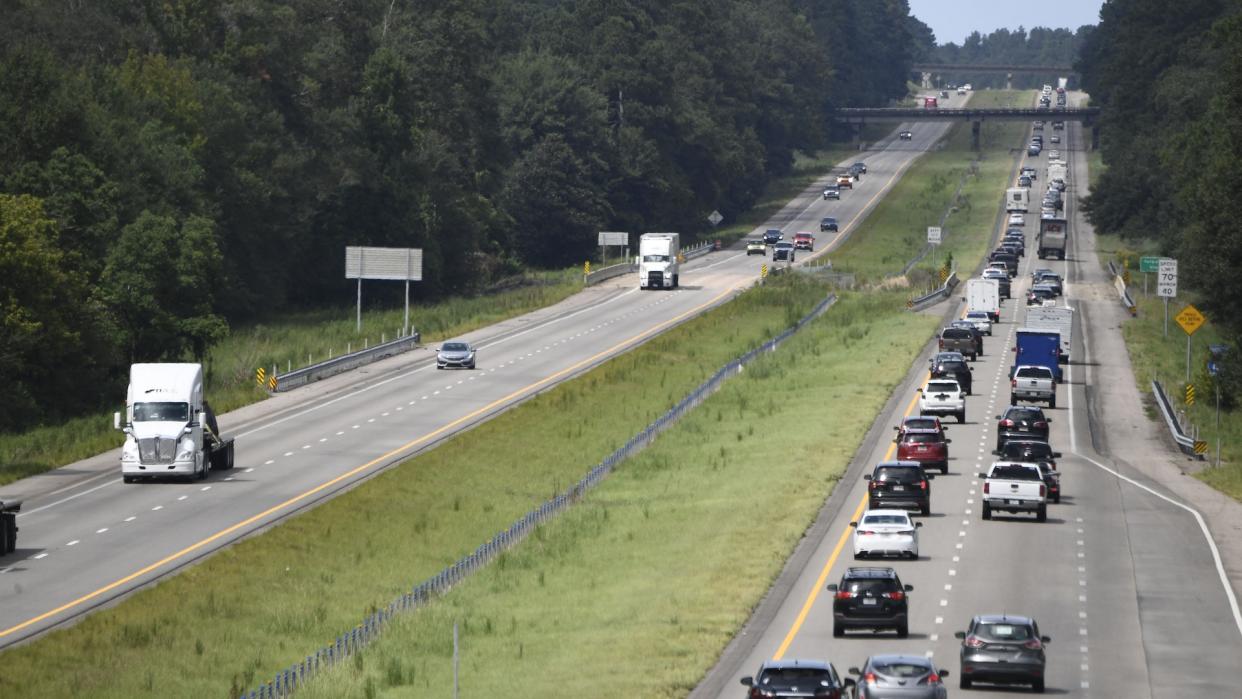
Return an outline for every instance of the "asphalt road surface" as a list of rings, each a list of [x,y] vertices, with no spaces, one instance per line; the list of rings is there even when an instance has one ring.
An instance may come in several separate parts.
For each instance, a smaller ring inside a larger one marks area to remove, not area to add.
[[[1105,334],[1120,332],[1115,323],[1092,323],[1102,305],[1118,303],[1093,254],[1094,243],[1071,195],[1066,212],[1077,222],[1066,262],[1036,259],[1037,207],[1027,218],[1027,256],[983,355],[973,366],[974,394],[967,398],[967,424],[949,423],[950,473],[932,480],[931,516],[922,520],[919,561],[853,561],[850,522],[863,512],[866,488],[862,476],[878,461],[894,458],[893,426],[906,414],[917,414],[916,389],[928,379],[925,358],[916,362],[813,527],[747,625],[692,696],[743,697],[746,689],[737,682],[769,658],[829,660],[842,673],[876,653],[926,654],[949,672],[949,695],[1006,696],[1029,689],[975,684],[975,690],[958,690],[960,641],[953,637],[976,613],[1031,615],[1052,639],[1047,651],[1047,693],[1079,697],[1122,697],[1239,696],[1236,674],[1242,655],[1242,624],[1214,551],[1196,517],[1164,488],[1095,452],[1096,436],[1107,430],[1089,401],[1098,368],[1117,361],[1092,352]],[[1032,516],[997,515],[989,522],[980,517],[981,477],[993,459],[996,419],[1009,402],[1008,374],[1015,329],[1022,325],[1031,268],[1050,267],[1068,281],[1065,301],[1076,310],[1074,348],[1052,417],[1051,437],[1062,476],[1063,502],[1049,505],[1047,523],[1036,523]],[[839,581],[845,568],[856,565],[891,566],[911,586],[909,638],[899,640],[893,633],[850,632],[843,638],[832,637],[832,596],[824,586]],[[1058,147],[1070,162],[1072,195],[1084,195],[1087,183],[1082,129],[1069,122],[1067,143],[1048,146],[1035,163],[1039,176],[1033,202],[1043,193],[1047,151]],[[964,312],[960,298],[943,311],[947,320]]]
[[[632,274],[592,288],[559,305],[466,336],[480,346],[477,371],[436,371],[431,352],[416,352],[298,390],[220,417],[222,433],[236,437],[236,469],[199,482],[122,484],[116,451],[2,488],[0,499],[24,499],[17,551],[0,559],[0,647],[22,641],[66,622],[331,495],[365,477],[599,363],[731,297],[754,282],[769,257],[748,257],[742,246],[691,261],[682,271],[680,291],[639,291]],[[799,255],[798,264],[825,253],[851,231],[920,153],[932,146],[949,127],[943,124],[917,124],[912,141],[884,140],[842,164],[865,160],[870,171],[837,201],[823,201],[819,182],[788,205],[774,219],[788,234],[808,229],[818,236],[814,255]],[[840,234],[818,233],[819,219],[830,214],[841,222]]]

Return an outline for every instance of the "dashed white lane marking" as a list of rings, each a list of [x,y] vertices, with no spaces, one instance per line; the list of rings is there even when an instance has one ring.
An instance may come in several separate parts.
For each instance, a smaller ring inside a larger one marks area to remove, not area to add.
[[[322,443],[326,442],[327,440],[326,436],[325,438],[320,438],[319,442]]]
[[[435,390],[432,395],[438,395],[442,392],[438,390]]]
[[[49,555],[48,553],[40,553],[35,555],[31,558],[38,560],[36,559],[41,559]]]
[[[311,448],[311,446],[310,444],[306,444],[301,447],[301,449],[305,450]]]
[[[381,417],[386,417],[390,415],[390,413],[388,412],[383,412],[381,415]]]
[[[233,481],[234,479],[234,477],[230,476],[223,479],[224,482]]]
[[[293,453],[292,451],[288,451],[283,454],[284,457],[289,457],[293,455]]]
[[[212,486],[208,485],[201,488],[200,489],[201,492],[204,492],[210,490]]]
[[[67,542],[66,546],[73,546],[81,542],[79,541],[81,540],[72,540],[74,541]]]
[[[151,507],[152,511],[158,511],[164,508],[162,505],[156,505],[158,506]]]
[[[941,607],[947,607],[948,601],[949,600],[941,599],[939,603]]]
[[[375,418],[371,418],[366,421],[369,423],[373,423],[375,422]]]
[[[430,397],[426,395],[422,395],[424,396],[421,396],[421,400],[426,400]]]
[[[937,616],[939,617],[935,617],[935,619],[934,623],[938,624],[942,624],[945,618]]]
[[[187,499],[188,499],[189,496],[187,495],[183,495],[177,498],[178,501],[183,501]]]
[[[104,533],[108,531],[108,527],[106,527],[98,529],[95,533],[100,534]]]
[[[130,516],[123,520],[125,522],[129,522],[133,521],[137,519],[137,518],[136,514],[135,516]]]
[[[265,460],[264,465],[270,465],[274,463],[274,460],[270,459],[266,461]]]
[[[254,469],[252,468],[248,468],[244,470],[244,473],[249,473],[253,472]]]
[[[356,424],[351,426],[351,429],[359,429],[360,427],[360,425]]]
[[[945,591],[951,591],[952,589],[952,584],[945,584],[944,587]]]
[[[950,576],[956,576],[956,572],[958,572],[954,569],[949,569],[948,574]]]

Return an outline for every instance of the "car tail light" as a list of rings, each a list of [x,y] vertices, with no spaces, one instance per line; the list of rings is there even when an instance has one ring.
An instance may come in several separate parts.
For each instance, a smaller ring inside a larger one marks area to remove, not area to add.
[[[1047,429],[1047,423],[1043,421],[1038,421],[1033,423],[1033,427],[1039,429]]]
[[[875,480],[871,480],[870,482],[869,480],[869,487],[872,491],[873,490],[877,489],[879,485],[879,482]]]
[[[938,345],[940,349],[943,349],[944,347],[944,342],[943,337],[941,340],[940,338]]]
[[[919,684],[924,685],[933,685],[938,684],[942,681],[940,677],[934,670],[928,676],[921,680]]]
[[[777,696],[775,690],[765,689],[757,687],[752,687],[749,695],[750,699],[769,699]]]
[[[859,530],[858,529],[857,534],[867,536],[876,534],[876,532],[871,530]]]
[[[990,492],[990,485],[989,483],[985,481],[983,489],[983,493],[985,494],[989,494]]]
[[[1015,379],[1011,379],[1011,387],[1016,388],[1017,383],[1016,378]]]
[[[1000,426],[1005,427],[1014,427],[1014,421],[1010,419],[1005,419],[1000,422]]]
[[[1024,643],[1024,648],[1034,650],[1038,650],[1042,649],[1042,644],[1040,640],[1036,638],[1032,638]]]
[[[895,601],[901,601],[905,599],[905,593],[902,591],[894,591],[890,592],[886,592],[881,594],[882,598],[889,599]]]
[[[875,684],[878,682],[878,678],[874,672],[868,672],[862,678],[864,683],[871,684]]]
[[[843,600],[852,599],[856,593],[846,590],[839,590],[834,594],[834,599]]]
[[[1040,485],[1039,495],[1042,497],[1046,496],[1046,486],[1043,484]]]
[[[966,638],[963,643],[966,647],[971,648],[981,648],[984,646],[984,642],[980,639],[972,635]]]
[[[921,481],[920,481],[919,485],[921,490],[927,490],[928,486],[928,482],[925,480]]]

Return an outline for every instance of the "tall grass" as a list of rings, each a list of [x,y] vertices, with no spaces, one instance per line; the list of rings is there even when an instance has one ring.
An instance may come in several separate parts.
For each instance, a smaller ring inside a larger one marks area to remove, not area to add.
[[[404,309],[371,310],[364,313],[361,332],[355,330],[354,308],[292,314],[277,321],[235,329],[228,338],[210,349],[205,361],[208,400],[218,412],[226,412],[264,399],[267,395],[254,382],[256,368],[277,366],[283,371],[344,353],[349,348],[357,349],[384,339],[393,339],[402,327]],[[462,297],[411,306],[411,325],[421,332],[424,341],[435,341],[470,331],[559,302],[581,289],[581,276],[577,270],[537,274],[527,282],[505,291],[474,297]],[[0,433],[0,485],[77,461],[119,446],[119,439],[112,427],[111,412],[102,412],[19,433]],[[118,411],[124,404],[124,395],[115,396]]]

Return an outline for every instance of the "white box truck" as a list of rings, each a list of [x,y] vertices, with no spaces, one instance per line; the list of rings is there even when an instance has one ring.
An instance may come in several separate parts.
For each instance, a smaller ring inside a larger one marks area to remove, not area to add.
[[[131,483],[140,478],[180,477],[190,479],[206,477],[210,469],[225,470],[233,468],[233,440],[220,436],[214,414],[204,398],[202,365],[195,363],[142,363],[131,365],[125,413],[114,413],[114,427],[126,434],[121,457],[123,482]]]
[[[1049,162],[1047,169],[1047,178],[1046,182],[1050,184],[1057,180],[1068,183],[1068,169],[1065,161],[1054,160]]]
[[[1041,218],[1039,235],[1037,242],[1037,252],[1039,260],[1054,256],[1061,260],[1065,260],[1068,234],[1068,221],[1064,218]]]
[[[1025,327],[1043,330],[1053,330],[1058,332],[1060,347],[1059,360],[1063,363],[1068,363],[1070,359],[1072,340],[1074,312],[1072,308],[1061,306],[1033,306],[1027,308]]]
[[[640,289],[673,289],[679,287],[680,246],[678,233],[645,233],[640,237],[638,264]]]
[[[1007,213],[1027,213],[1029,205],[1029,195],[1030,189],[1023,187],[1015,187],[1006,190],[1006,209]]]
[[[1000,300],[999,283],[996,279],[982,278],[974,278],[967,281],[966,286],[966,293],[967,311],[985,311],[993,322],[999,322]]]

